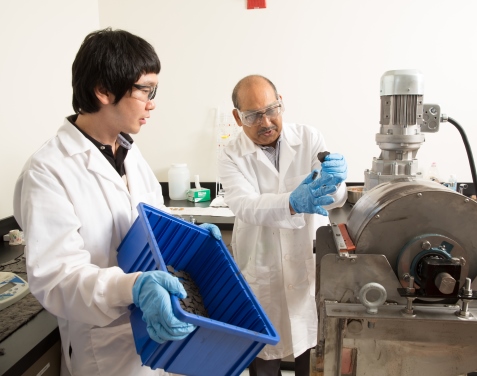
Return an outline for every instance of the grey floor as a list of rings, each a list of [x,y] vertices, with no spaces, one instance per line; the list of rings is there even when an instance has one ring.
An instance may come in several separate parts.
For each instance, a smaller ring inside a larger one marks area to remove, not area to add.
[[[294,371],[292,371],[282,370],[282,372],[281,370],[282,376],[291,376],[295,375]],[[241,376],[249,376],[249,374],[248,369],[245,369],[244,372],[242,372]]]

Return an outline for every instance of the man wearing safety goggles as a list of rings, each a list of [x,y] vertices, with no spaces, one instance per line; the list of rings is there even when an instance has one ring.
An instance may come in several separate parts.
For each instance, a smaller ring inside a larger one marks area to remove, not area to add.
[[[250,376],[280,375],[280,360],[292,354],[295,359],[295,375],[308,376],[310,371],[310,351],[317,343],[317,313],[315,301],[315,262],[313,256],[313,240],[317,227],[329,224],[327,210],[342,206],[346,201],[347,193],[344,181],[347,175],[347,164],[343,156],[335,153],[327,155],[321,163],[317,154],[327,150],[322,134],[315,128],[300,124],[282,123],[284,104],[273,83],[263,76],[253,75],[241,79],[233,90],[232,99],[235,108],[233,114],[238,125],[243,128],[243,133],[229,143],[219,158],[219,177],[225,191],[225,200],[235,215],[232,242],[233,255],[238,265],[280,336],[280,341],[276,346],[266,345],[250,365]]]

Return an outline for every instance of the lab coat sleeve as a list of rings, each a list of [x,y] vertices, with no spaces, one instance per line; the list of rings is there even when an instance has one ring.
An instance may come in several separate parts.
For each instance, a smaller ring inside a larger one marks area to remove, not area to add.
[[[102,268],[92,263],[90,252],[86,249],[79,231],[82,224],[75,214],[75,210],[64,189],[55,177],[50,174],[35,170],[27,169],[19,179],[16,189],[16,200],[21,200],[21,205],[15,204],[15,216],[25,233],[26,243],[25,251],[27,262],[27,269],[31,292],[48,311],[61,318],[83,322],[94,325],[105,326],[127,311],[127,306],[132,303],[132,290],[137,274],[126,274],[117,266]]]
[[[347,187],[345,182],[342,182],[338,187],[337,191],[333,194],[329,195],[333,197],[335,201],[331,204],[323,207],[327,210],[330,210],[334,208],[338,208],[342,207],[345,203],[346,202],[348,193],[347,192]]]
[[[312,127],[289,124],[283,127],[284,137],[282,142],[280,158],[285,158],[286,161],[293,161],[280,177],[284,183],[274,180],[275,176],[269,174],[269,170],[259,160],[266,158],[260,155],[260,151],[244,136],[238,138],[219,154],[219,174],[220,180],[225,190],[225,200],[238,219],[249,224],[286,229],[299,229],[305,226],[307,218],[311,214],[299,214],[291,215],[289,208],[289,198],[291,193],[313,169],[321,169],[321,164],[317,158],[318,152],[327,150],[326,144],[321,133]],[[343,181],[333,196],[335,201],[324,209],[340,207],[345,203],[347,195],[346,185]]]
[[[224,152],[219,158],[219,174],[222,185],[225,189],[225,201],[233,212],[236,218],[253,225],[288,229],[299,229],[305,226],[304,214],[299,214],[291,215],[290,211],[289,202],[290,192],[282,193],[264,193],[260,194],[251,182],[252,179],[246,177],[247,171],[240,169],[231,156]]]

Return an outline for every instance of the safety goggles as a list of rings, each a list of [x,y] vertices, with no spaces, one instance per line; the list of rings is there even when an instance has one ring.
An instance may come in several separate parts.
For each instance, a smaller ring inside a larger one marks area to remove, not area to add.
[[[263,109],[254,111],[248,111],[242,112],[237,109],[238,114],[242,123],[248,127],[252,127],[261,126],[264,116],[271,120],[275,119],[284,112],[284,106],[282,101],[278,99],[278,101],[267,107]]]
[[[147,102],[151,100],[155,97],[157,89],[157,86],[151,86],[145,85],[133,84],[133,87],[138,90],[133,90],[131,94],[132,97],[143,102]]]

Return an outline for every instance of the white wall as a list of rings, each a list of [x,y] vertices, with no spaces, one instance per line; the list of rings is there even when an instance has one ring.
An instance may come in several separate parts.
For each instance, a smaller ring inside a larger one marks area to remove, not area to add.
[[[476,150],[477,130],[473,123],[474,89],[476,85],[477,49],[472,42],[477,33],[474,17],[477,7],[474,1],[422,0],[404,0],[397,2],[377,0],[342,0],[334,1],[312,0],[269,0],[265,10],[246,10],[246,0],[212,0],[150,1],[118,2],[114,0],[99,0],[101,25],[127,29],[142,35],[154,45],[163,64],[163,70],[160,75],[157,108],[150,122],[135,138],[161,181],[167,181],[167,169],[172,162],[188,162],[192,174],[200,174],[202,181],[216,181],[215,156],[214,109],[219,106],[232,110],[230,95],[236,82],[247,74],[258,73],[268,76],[277,86],[286,104],[285,121],[310,123],[325,134],[330,150],[346,154],[350,167],[349,181],[363,181],[363,171],[371,166],[372,158],[380,154],[374,135],[379,132],[380,78],[385,71],[395,69],[420,69],[425,77],[425,102],[440,104],[443,111],[463,125]],[[456,129],[447,122],[438,134],[429,134],[418,154],[421,168],[425,170],[436,160],[445,179],[451,172],[457,174],[459,181],[472,181],[462,142]]]
[[[1,3],[0,28],[3,49],[0,61],[0,126],[7,143],[0,151],[2,159],[2,178],[0,202],[0,218],[12,215],[11,202],[14,182],[26,158],[47,138],[54,134],[64,116],[71,114],[70,67],[80,43],[88,31],[96,30],[99,7],[99,27],[122,28],[142,36],[154,45],[163,65],[156,102],[157,107],[147,125],[134,137],[160,181],[167,181],[167,170],[172,162],[187,162],[192,174],[200,174],[202,181],[216,181],[216,157],[215,111],[217,107],[231,111],[231,92],[236,82],[245,75],[259,72],[274,81],[285,102],[284,121],[309,123],[324,132],[330,150],[343,153],[350,164],[349,182],[363,181],[363,172],[380,152],[374,137],[379,130],[379,87],[382,74],[391,69],[420,69],[425,79],[424,102],[440,104],[443,112],[457,120],[465,129],[476,154],[477,150],[477,131],[474,120],[474,89],[477,85],[477,48],[473,46],[477,28],[474,18],[477,6],[473,0],[402,0],[398,2],[378,0],[269,0],[264,10],[246,10],[246,0],[139,0],[131,1],[103,0],[38,2],[30,0],[22,3]],[[471,182],[471,176],[462,142],[456,129],[447,122],[438,134],[428,134],[418,154],[420,166],[425,170],[433,160],[437,162],[444,178],[455,172],[459,181]]]
[[[97,0],[41,0],[6,1],[0,0],[0,136],[2,143],[0,150],[0,219],[13,215],[13,191],[15,182],[27,158],[49,138],[55,134],[65,116],[72,113],[71,66],[79,46],[87,33],[99,27],[98,6]]]

